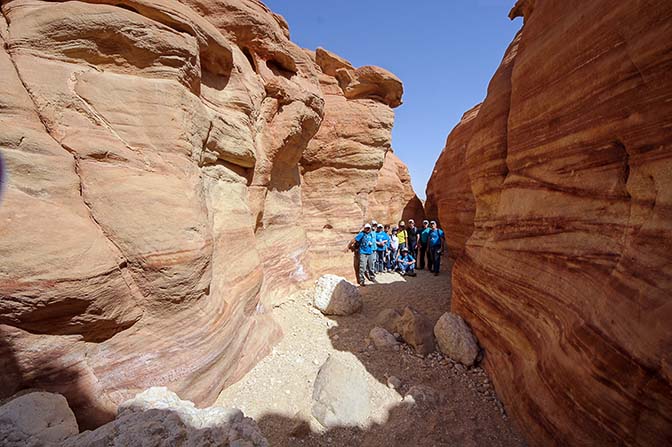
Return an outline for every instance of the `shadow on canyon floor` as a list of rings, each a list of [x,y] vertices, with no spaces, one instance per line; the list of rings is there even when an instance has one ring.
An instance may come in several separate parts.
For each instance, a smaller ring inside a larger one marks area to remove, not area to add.
[[[442,314],[450,309],[450,270],[453,262],[447,261],[439,277],[420,270],[417,277],[402,277],[397,274],[378,274],[379,283],[360,289],[364,302],[362,312],[349,316],[327,318],[327,334],[333,350],[354,355],[372,377],[387,389],[388,377],[394,376],[401,380],[401,387],[391,395],[372,388],[372,405],[381,404],[385,407],[384,416],[371,421],[367,428],[352,428],[340,427],[318,432],[311,428],[309,409],[292,417],[272,411],[256,416],[260,428],[272,446],[365,446],[369,447],[420,446],[520,446],[525,444],[503,412],[483,371],[479,368],[469,369],[454,365],[450,362],[418,356],[406,345],[398,351],[381,351],[367,348],[367,337],[379,312],[387,307],[402,310],[407,304],[424,314],[434,323]],[[427,397],[412,404],[402,398],[412,387],[424,389]],[[293,331],[285,336],[299,336]]]
[[[35,345],[31,349],[40,351],[40,359],[39,364],[35,364],[28,354],[24,360],[29,366],[22,365],[14,353],[21,350],[13,345],[14,331],[11,327],[0,325],[0,404],[27,393],[35,391],[46,391],[59,393],[64,395],[73,411],[79,416],[86,414],[85,418],[77,417],[80,429],[87,429],[94,428],[114,419],[116,413],[112,407],[108,408],[101,406],[100,400],[95,397],[92,384],[96,380],[91,377],[86,378],[81,369],[84,361],[84,353],[74,354],[50,345],[41,346]],[[72,358],[79,358],[74,362]]]

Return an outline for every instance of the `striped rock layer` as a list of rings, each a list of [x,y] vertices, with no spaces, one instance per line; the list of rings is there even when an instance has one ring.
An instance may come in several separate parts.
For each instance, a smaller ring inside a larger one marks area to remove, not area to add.
[[[353,253],[343,251],[350,240],[361,228],[364,221],[374,220],[384,224],[395,224],[403,217],[421,219],[424,214],[422,204],[413,190],[407,168],[391,150],[391,132],[394,121],[394,108],[401,104],[402,82],[392,74],[377,67],[353,68],[349,61],[319,47],[314,53],[309,53],[319,67],[319,83],[325,99],[324,118],[319,131],[309,143],[301,161],[303,210],[303,217],[309,243],[308,263],[316,274],[333,273],[354,280]]]
[[[428,209],[436,209],[448,231],[456,232],[451,243],[456,246],[469,236],[453,270],[453,309],[470,323],[485,350],[485,363],[505,404],[534,445],[671,445],[672,436],[672,168],[672,3],[663,0],[644,2],[520,0],[510,16],[524,15],[525,24],[507,51],[476,117],[467,115],[449,139],[428,189]],[[453,176],[469,180],[472,198]]]
[[[0,210],[0,399],[28,387],[64,393],[84,428],[111,420],[118,404],[150,386],[163,386],[200,405],[211,404],[223,388],[239,378],[265,354],[280,334],[270,315],[272,304],[313,278],[316,273],[306,261],[312,241],[305,231],[323,227],[334,214],[353,208],[359,213],[348,233],[357,230],[367,211],[353,197],[340,208],[312,212],[308,226],[303,217],[306,194],[315,200],[336,188],[330,181],[368,183],[361,191],[365,196],[374,190],[388,146],[365,169],[325,179],[322,190],[313,187],[303,167],[308,150],[319,151],[313,140],[325,118],[325,94],[321,83],[322,69],[307,52],[290,42],[287,23],[256,0],[99,0],[67,1],[3,0],[0,29],[0,147],[8,175]],[[375,113],[359,117],[358,125],[392,127],[392,107],[401,103],[401,82],[377,66],[342,70],[338,86],[348,100],[365,102]],[[329,165],[339,172],[338,156],[332,153]],[[329,122],[346,131],[349,123]],[[311,161],[311,171],[319,169],[320,161]],[[399,181],[399,196],[409,195]],[[363,155],[351,153],[351,164]]]

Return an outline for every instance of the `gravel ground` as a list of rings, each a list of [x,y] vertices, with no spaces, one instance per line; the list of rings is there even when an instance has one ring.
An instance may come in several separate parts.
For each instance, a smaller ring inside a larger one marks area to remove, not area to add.
[[[256,420],[272,446],[451,446],[525,446],[524,442],[507,417],[484,371],[478,367],[468,369],[435,353],[424,358],[416,355],[407,344],[397,351],[379,351],[370,346],[367,338],[377,314],[384,308],[400,308],[410,304],[435,322],[450,306],[450,272],[443,272],[437,277],[421,271],[413,279],[390,273],[378,275],[378,283],[360,289],[364,302],[363,312],[348,317],[327,317],[311,307],[311,292],[302,292],[291,297],[274,309],[274,317],[282,327],[285,335],[272,352],[240,381],[223,391],[217,404],[237,407]],[[359,362],[367,369],[372,411],[366,424],[357,428],[324,429],[310,414],[313,383],[319,367],[330,354],[348,362]],[[412,403],[403,395],[413,386],[426,386],[431,397],[428,401]],[[402,382],[398,390],[388,387],[388,379],[392,375]]]

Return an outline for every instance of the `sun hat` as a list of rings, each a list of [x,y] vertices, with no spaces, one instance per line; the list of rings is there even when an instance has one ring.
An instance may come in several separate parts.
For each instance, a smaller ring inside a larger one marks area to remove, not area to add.
[[[370,229],[371,227],[372,226],[368,223],[367,222],[364,226],[365,229],[368,228]]]

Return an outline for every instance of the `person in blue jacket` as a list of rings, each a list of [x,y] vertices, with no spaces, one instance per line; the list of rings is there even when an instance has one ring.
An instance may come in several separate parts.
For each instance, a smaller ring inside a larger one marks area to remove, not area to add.
[[[357,247],[359,257],[358,280],[359,286],[365,286],[365,282],[367,270],[369,270],[371,281],[375,282],[375,276],[373,273],[373,260],[376,241],[375,237],[371,230],[371,224],[366,223],[361,231],[352,239],[348,245],[348,249],[353,249],[356,245]]]
[[[445,240],[445,235],[443,231],[437,227],[437,223],[434,221],[430,221],[430,230],[427,239],[430,252],[430,258],[431,262],[429,266],[430,272],[433,272],[435,276],[439,274],[440,268],[440,261],[444,250]]]
[[[376,234],[375,232],[376,244],[375,273],[379,273],[383,272],[384,266],[384,259],[385,249],[389,240],[389,235],[385,232],[382,224],[378,224]]]
[[[415,260],[409,253],[408,247],[403,247],[400,254],[397,259],[397,263],[399,271],[403,275],[415,276]]]

